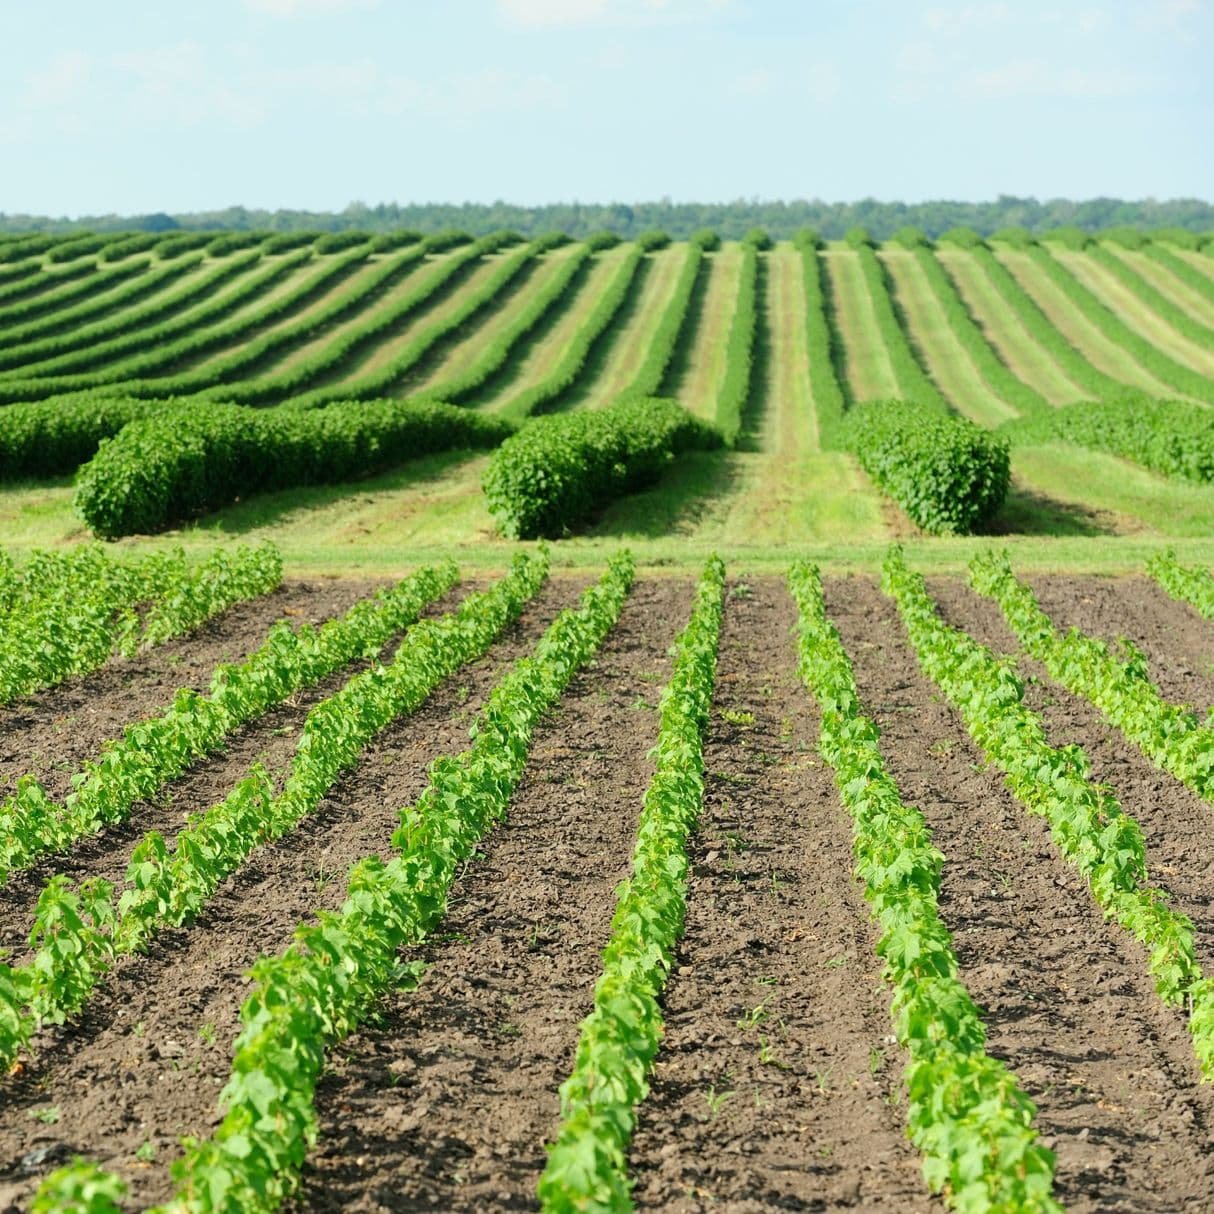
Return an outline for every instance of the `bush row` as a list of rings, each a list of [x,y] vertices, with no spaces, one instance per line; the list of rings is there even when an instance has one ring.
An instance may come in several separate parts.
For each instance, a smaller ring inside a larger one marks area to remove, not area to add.
[[[33,273],[16,275],[9,278],[6,285],[0,286],[0,310],[6,311],[10,306],[68,283],[84,278],[97,272],[97,264],[92,262],[81,262],[60,270],[44,271],[40,263],[36,261],[31,263],[14,263],[13,269],[18,269],[28,264],[33,266]],[[2,311],[0,311],[0,324],[2,324]]]
[[[102,439],[114,436],[130,422],[164,407],[158,402],[90,393],[10,405],[0,409],[0,482],[23,478],[67,475],[93,457]]]
[[[751,392],[758,313],[757,304],[760,271],[759,248],[754,242],[742,245],[742,261],[732,320],[726,344],[724,373],[717,395],[714,414],[715,423],[726,445],[733,447],[741,430],[743,417]]]
[[[510,538],[556,537],[574,529],[594,511],[618,496],[655,481],[681,451],[719,447],[722,437],[670,399],[634,399],[600,410],[589,410],[536,419],[506,441],[494,452],[482,482],[488,505],[503,534]]]
[[[1179,305],[1120,257],[1106,248],[1096,245],[1091,250],[1089,256],[1112,274],[1124,286],[1189,340],[1208,349],[1214,350],[1214,329],[1198,321],[1189,310]],[[1211,294],[1214,295],[1214,280],[1206,278],[1206,282]]]
[[[1005,499],[1010,473],[1008,441],[964,419],[921,404],[892,400],[862,404],[849,413],[842,428],[843,440],[880,490],[894,499],[920,528],[935,534],[967,534],[992,517]]]
[[[1144,250],[1145,254],[1164,267],[1193,290],[1214,303],[1214,280],[1183,258],[1176,255],[1173,251],[1158,244],[1150,244]]]
[[[150,263],[146,258],[98,271],[93,263],[86,263],[80,272],[71,272],[57,278],[57,282],[66,283],[61,289],[51,289],[23,302],[12,304],[0,310],[0,330],[5,340],[25,340],[23,328],[48,313],[66,310],[83,302],[90,302],[92,296],[98,295],[146,271]]]
[[[693,242],[688,245],[683,264],[672,295],[657,324],[646,339],[647,347],[644,361],[623,395],[648,397],[658,395],[684,326],[690,303],[703,263],[703,247]]]
[[[808,232],[804,235],[799,233],[795,242],[801,253],[806,307],[807,345],[810,387],[818,428],[820,446],[830,450],[838,444],[840,427],[848,404],[844,378],[841,372],[842,357],[838,339],[830,322],[828,288],[823,263],[818,251],[821,242],[816,233]]]
[[[444,450],[496,446],[512,431],[502,420],[446,405],[390,401],[337,404],[320,410],[256,410],[233,406],[166,408],[129,423],[117,436],[103,441],[94,458],[79,471],[75,499],[76,508],[95,535],[110,539],[141,532],[153,532],[257,494],[287,488],[354,480],[418,456]]]
[[[1016,446],[1062,441],[1105,452],[1136,462],[1167,477],[1201,483],[1214,482],[1214,412],[1201,406],[1175,400],[1151,400],[1145,397],[1127,396],[1119,401],[1085,402],[1069,405],[1026,419],[1009,422],[1000,427],[998,432]]]

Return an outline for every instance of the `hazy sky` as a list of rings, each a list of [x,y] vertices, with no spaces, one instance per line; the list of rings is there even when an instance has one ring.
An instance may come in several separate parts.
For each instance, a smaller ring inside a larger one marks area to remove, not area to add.
[[[930,4],[881,0],[379,0],[6,0],[0,57],[0,211],[62,214],[199,210],[234,205],[336,209],[360,201],[609,201],[771,198],[990,199],[1001,193],[1046,197],[1196,197],[1214,201],[1214,19],[1210,0],[1016,0],[1012,3]]]

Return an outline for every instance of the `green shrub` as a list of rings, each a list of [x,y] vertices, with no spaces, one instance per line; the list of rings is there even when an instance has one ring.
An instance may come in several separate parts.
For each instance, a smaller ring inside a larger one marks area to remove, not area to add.
[[[639,234],[635,239],[635,243],[646,252],[655,251],[667,247],[671,242],[671,237],[665,231],[658,229],[650,229]]]
[[[690,242],[706,252],[718,251],[722,242],[719,235],[713,228],[700,228],[690,238]]]
[[[752,246],[759,251],[767,251],[772,248],[773,242],[769,234],[764,228],[754,227],[747,232],[743,239],[743,244]]]
[[[222,257],[261,245],[267,234],[261,231],[235,231],[224,233],[212,239],[205,247],[205,251],[211,256]]]
[[[1008,442],[961,417],[944,414],[930,407],[894,400],[863,404],[847,414],[842,427],[845,446],[852,451],[879,489],[895,500],[918,527],[936,534],[967,534],[992,517],[1004,500],[1009,483],[1010,467]]]
[[[858,225],[851,228],[845,233],[844,240],[850,248],[873,247],[875,242],[866,227]]]
[[[796,232],[793,238],[794,246],[801,250],[817,250],[824,247],[824,242],[817,230],[809,227],[803,227]]]
[[[423,238],[423,234],[417,231],[404,229],[383,233],[375,237],[371,242],[370,251],[374,253],[390,252],[403,247],[419,243]]]
[[[155,247],[156,255],[162,260],[172,260],[185,254],[208,246],[217,237],[216,232],[201,232],[176,233],[162,238]]]
[[[328,233],[320,237],[315,244],[316,253],[329,254],[344,251],[368,243],[372,238],[369,233],[358,231],[342,231]]]
[[[717,448],[721,436],[698,420],[671,399],[643,398],[618,403],[605,410],[583,411],[538,418],[503,443],[494,454],[482,482],[488,505],[503,534],[511,538],[557,537],[573,530],[595,510],[624,494],[656,480],[682,450]]]
[[[0,409],[0,482],[25,477],[69,475],[92,457],[103,439],[114,436],[129,422],[145,416],[163,406],[157,402],[85,392],[67,397],[55,397],[31,403],[15,404]]]
[[[947,230],[939,236],[937,243],[951,244],[958,247],[970,249],[979,247],[985,244],[983,237],[973,227],[963,226],[957,226]]]
[[[323,235],[319,232],[308,230],[277,233],[267,237],[261,245],[263,252],[273,254],[292,251],[312,245]]]
[[[923,230],[914,226],[904,226],[897,230],[891,238],[891,242],[910,250],[921,248],[931,249],[932,245],[931,241]]]
[[[1114,243],[1131,250],[1139,250],[1151,242],[1148,234],[1138,229],[1125,226],[1119,226],[1107,229],[1099,233],[1099,239]]]
[[[1154,241],[1193,251],[1198,250],[1204,242],[1209,240],[1209,233],[1204,236],[1185,229],[1176,227],[1166,227],[1150,231],[1150,238]]]
[[[315,411],[287,408],[256,410],[228,404],[169,408],[128,424],[116,437],[103,441],[93,459],[81,469],[76,487],[75,507],[95,534],[105,539],[158,530],[257,494],[280,489],[357,479],[423,454],[452,449],[495,446],[513,430],[499,419],[442,404],[387,401],[332,405]]]
[[[618,246],[621,238],[614,232],[607,230],[603,230],[589,234],[582,242],[593,252],[601,251]]]
[[[431,253],[443,252],[459,246],[473,243],[473,237],[465,231],[453,229],[449,229],[427,236],[420,242],[424,250]]]
[[[1070,250],[1081,251],[1087,248],[1093,242],[1090,234],[1075,226],[1069,225],[1053,229],[1042,234],[1040,240],[1044,242],[1058,244]]]
[[[1022,226],[1008,226],[999,229],[993,233],[990,239],[994,241],[998,241],[1016,248],[1024,248],[1037,244],[1037,239],[1028,229]]]

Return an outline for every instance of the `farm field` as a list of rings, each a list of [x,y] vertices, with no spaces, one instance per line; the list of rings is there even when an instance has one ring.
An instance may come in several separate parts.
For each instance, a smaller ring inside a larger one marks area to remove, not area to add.
[[[1214,260],[1165,240],[927,238],[910,230],[879,245],[858,229],[843,242],[551,236],[251,237],[72,261],[0,255],[0,1211],[710,1210],[1171,1211],[1214,1207],[1214,833]]]

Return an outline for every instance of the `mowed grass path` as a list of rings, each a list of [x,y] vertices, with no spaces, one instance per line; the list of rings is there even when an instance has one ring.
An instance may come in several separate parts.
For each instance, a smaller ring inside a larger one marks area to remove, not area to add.
[[[940,247],[935,254],[993,348],[1012,372],[1053,404],[1060,405],[1083,399],[1087,394],[1068,377],[1049,352],[1040,345],[1002,298],[977,260],[970,254],[960,249]]]
[[[1159,381],[1142,367],[1131,355],[1102,333],[1078,311],[1063,293],[1025,253],[1000,247],[995,253],[1055,327],[1097,369],[1131,387],[1141,389],[1156,397],[1175,398],[1176,391]]]
[[[1166,319],[1115,277],[1109,270],[1084,253],[1060,250],[1053,254],[1083,285],[1128,326],[1178,362],[1208,377],[1214,376],[1214,350],[1203,347],[1182,334]],[[1177,395],[1176,390],[1171,388],[1170,395]]]
[[[610,404],[632,384],[648,353],[650,338],[673,295],[687,252],[686,244],[674,244],[645,256],[628,299],[588,361],[586,372],[572,389],[560,398],[557,406],[563,410],[581,407],[600,408]]]
[[[688,324],[691,328],[669,369],[663,392],[673,396],[688,410],[707,422],[715,421],[717,399],[725,372],[725,352],[738,294],[742,257],[741,246],[730,242],[716,252],[705,255],[702,274],[707,276],[706,281],[698,285],[689,310]]]
[[[1193,319],[1214,330],[1214,301],[1193,288],[1164,265],[1141,252],[1127,249],[1110,242],[1106,246],[1110,253],[1119,258],[1166,296],[1192,315]]]
[[[999,398],[982,377],[967,352],[958,340],[926,275],[912,252],[905,250],[883,250],[879,254],[893,281],[896,298],[906,322],[910,341],[918,349],[928,373],[948,401],[958,412],[983,426],[993,427],[1018,415],[1016,410]]]
[[[856,253],[849,249],[830,249],[824,255],[825,268],[829,275],[835,310],[836,323],[844,345],[846,375],[852,398],[857,401],[892,398],[899,395],[898,384],[886,349],[879,335],[871,300]]]

